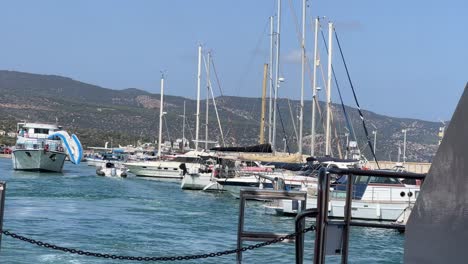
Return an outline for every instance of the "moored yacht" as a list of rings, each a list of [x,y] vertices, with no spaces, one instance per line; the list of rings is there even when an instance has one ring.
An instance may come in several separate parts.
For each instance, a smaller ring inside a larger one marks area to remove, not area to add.
[[[203,159],[197,156],[185,155],[180,155],[168,160],[147,161],[143,162],[131,162],[123,164],[129,169],[129,171],[137,176],[145,177],[149,177],[165,179],[175,179],[179,180],[183,178],[184,175],[190,172],[193,173],[198,173],[200,169],[204,169]]]
[[[358,219],[374,220],[395,221],[411,208],[419,194],[420,186],[404,184],[399,180],[395,178],[391,178],[360,176],[355,176],[352,206],[352,217]],[[344,216],[344,211],[346,191],[346,176],[339,179],[330,192],[329,213],[329,217],[336,217],[340,218]],[[282,200],[276,210],[279,214],[297,214],[300,207],[299,201],[294,201]],[[317,189],[312,187],[307,189],[307,203],[306,208],[316,208],[317,204]]]

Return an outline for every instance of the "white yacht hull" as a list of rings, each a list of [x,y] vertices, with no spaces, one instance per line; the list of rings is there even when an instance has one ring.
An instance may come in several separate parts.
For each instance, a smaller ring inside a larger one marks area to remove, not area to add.
[[[180,168],[182,163],[178,162],[164,161],[157,161],[159,162],[127,163],[123,164],[129,169],[129,171],[137,176],[144,177],[149,177],[165,179],[172,179],[181,180],[183,177],[183,170]],[[186,168],[188,172],[198,171],[200,164],[186,163]]]
[[[197,173],[195,174],[186,174],[183,178],[181,184],[181,188],[183,189],[194,190],[223,190],[223,186],[222,186],[215,181],[217,180],[213,180],[212,175],[211,173]]]
[[[31,150],[28,149],[24,150],[13,150],[12,156],[13,168],[16,170],[46,171],[57,172],[61,172],[63,168],[65,160],[67,156],[65,153],[61,152],[51,151],[47,151],[43,149],[39,149]]]
[[[353,218],[357,219],[361,219],[383,221],[396,221],[404,212],[407,208],[411,206],[411,203],[407,202],[383,202],[359,200],[353,200],[351,213]],[[282,200],[279,207],[275,210],[280,214],[294,215],[298,213],[298,209],[301,208],[301,202],[299,201]],[[344,212],[345,200],[331,200],[329,203],[329,216],[333,217],[344,218]],[[308,209],[317,207],[317,197],[308,197],[306,208]]]

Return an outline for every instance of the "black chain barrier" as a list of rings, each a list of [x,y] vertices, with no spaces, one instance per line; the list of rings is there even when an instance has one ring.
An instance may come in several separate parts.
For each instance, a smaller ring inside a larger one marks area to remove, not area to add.
[[[228,255],[255,249],[277,243],[285,240],[294,238],[298,234],[304,233],[315,230],[315,226],[313,225],[298,232],[290,234],[271,240],[253,245],[247,246],[237,249],[222,251],[206,254],[179,256],[150,257],[134,256],[128,256],[108,254],[99,253],[86,251],[70,248],[63,247],[29,238],[7,231],[1,231],[4,235],[42,247],[74,254],[96,257],[101,258],[120,260],[147,261],[175,261],[200,259],[224,256],[224,255]]]

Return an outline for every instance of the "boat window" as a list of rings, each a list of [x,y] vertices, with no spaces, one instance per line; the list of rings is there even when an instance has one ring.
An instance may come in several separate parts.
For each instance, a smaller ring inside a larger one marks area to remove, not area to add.
[[[49,134],[49,129],[34,128],[34,133],[37,134]]]
[[[387,184],[400,184],[400,183],[397,179],[393,178],[382,177],[378,177],[372,176],[369,183]]]
[[[368,184],[369,177],[367,176],[357,176],[355,182],[355,184]]]
[[[177,157],[173,159],[173,161],[189,163],[196,163],[200,160],[199,159],[198,157]]]
[[[248,167],[258,167],[256,163],[252,161],[245,161],[245,165]]]

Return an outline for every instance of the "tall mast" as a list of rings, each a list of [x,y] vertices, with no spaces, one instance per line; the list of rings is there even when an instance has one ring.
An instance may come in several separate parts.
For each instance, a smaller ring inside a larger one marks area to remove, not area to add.
[[[273,54],[274,42],[274,27],[273,16],[269,16],[270,24],[270,57],[269,78],[269,117],[268,126],[269,130],[268,137],[268,143],[272,144],[272,106],[273,86],[273,60],[274,52]]]
[[[327,84],[327,106],[326,127],[326,148],[325,155],[328,156],[330,155],[331,141],[331,90],[332,68],[332,41],[333,23],[329,21],[328,26],[329,31],[328,33],[329,37],[328,42],[328,67],[327,71],[328,75]]]
[[[267,80],[268,68],[268,64],[264,64],[264,70],[262,88],[262,105],[261,114],[260,131],[260,135],[259,144],[264,144],[265,120],[266,102],[266,90]]]
[[[186,111],[186,102],[184,99],[183,110],[183,118],[182,135],[182,151],[184,151],[185,145],[185,127]]]
[[[160,109],[159,122],[159,126],[158,145],[158,156],[160,159],[161,155],[161,150],[162,132],[162,119],[164,114],[163,109],[164,88],[164,74],[162,74],[161,78],[160,103]]]
[[[316,127],[315,129],[316,121],[316,114],[317,86],[317,82],[316,77],[317,67],[319,66],[318,55],[318,37],[319,23],[319,19],[318,16],[315,20],[314,45],[314,50],[313,83],[313,90],[312,105],[312,109],[311,140],[311,156],[315,156],[315,139]]]
[[[208,148],[208,125],[209,119],[208,121],[209,115],[209,105],[210,85],[210,68],[211,58],[211,54],[212,53],[208,52],[208,62],[206,66],[207,84],[207,89],[206,104],[206,108],[205,126],[205,150],[209,149]]]
[[[197,84],[197,101],[196,120],[196,134],[195,139],[196,137],[195,144],[195,150],[198,150],[199,132],[199,127],[200,107],[200,98],[201,78],[201,65],[202,47],[203,46],[199,45],[198,50],[198,65]]]
[[[305,26],[306,20],[306,0],[303,0],[302,19],[302,33],[301,54],[302,52],[301,59],[302,68],[301,71],[301,97],[300,106],[299,127],[298,152],[302,155],[302,148],[303,128],[303,119],[304,97],[304,90],[305,68],[305,59],[306,55],[305,50],[305,30],[306,24]]]
[[[277,23],[276,44],[276,63],[275,84],[274,98],[273,113],[273,124],[272,141],[272,145],[273,149],[275,149],[276,137],[276,124],[277,102],[278,91],[279,81],[279,76],[280,54],[280,37],[281,15],[281,0],[278,0],[278,12]]]

